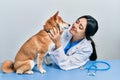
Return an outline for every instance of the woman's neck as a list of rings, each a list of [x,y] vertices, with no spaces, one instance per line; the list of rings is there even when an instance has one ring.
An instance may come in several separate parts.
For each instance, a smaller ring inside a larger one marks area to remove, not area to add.
[[[74,35],[71,40],[71,42],[79,41],[83,39],[84,37],[85,39],[85,36],[79,37],[75,37]]]

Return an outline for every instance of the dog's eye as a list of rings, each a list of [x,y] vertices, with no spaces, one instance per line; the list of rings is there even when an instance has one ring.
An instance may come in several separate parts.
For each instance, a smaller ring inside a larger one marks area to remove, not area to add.
[[[60,22],[65,22],[62,20],[60,20]]]

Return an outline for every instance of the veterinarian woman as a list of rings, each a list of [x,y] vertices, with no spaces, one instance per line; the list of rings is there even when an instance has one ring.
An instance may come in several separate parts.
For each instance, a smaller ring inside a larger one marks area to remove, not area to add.
[[[95,35],[96,31],[97,33],[98,28],[98,24],[96,20],[96,19],[89,15],[84,15],[86,16],[82,16],[77,19],[70,28],[71,29],[64,30],[62,34],[63,35],[60,35],[60,31],[59,33],[55,28],[52,30],[50,30],[50,33],[48,33],[50,37],[53,41],[55,43],[55,47],[51,52],[50,50],[49,54],[52,59],[60,68],[64,70],[68,70],[81,67],[82,66],[85,64],[86,64],[87,61],[92,60],[96,60],[97,58],[96,52],[95,45],[91,37],[91,36]]]

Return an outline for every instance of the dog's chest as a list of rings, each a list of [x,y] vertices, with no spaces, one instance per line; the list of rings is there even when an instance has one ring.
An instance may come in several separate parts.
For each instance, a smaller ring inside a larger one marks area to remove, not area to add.
[[[54,49],[55,48],[55,44],[53,42],[51,43],[50,44],[48,48],[48,50],[45,54],[46,56],[47,52],[48,52]],[[36,58],[34,60],[35,64],[38,64],[38,60],[39,56],[42,56],[40,55],[42,54],[38,53]]]

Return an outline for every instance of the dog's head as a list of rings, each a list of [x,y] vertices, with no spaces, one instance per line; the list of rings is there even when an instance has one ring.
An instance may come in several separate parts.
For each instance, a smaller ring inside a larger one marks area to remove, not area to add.
[[[58,28],[61,32],[64,28],[65,30],[67,28],[71,25],[63,21],[63,19],[59,16],[58,15],[59,11],[58,11],[51,17],[49,17],[51,18],[47,20],[44,26],[44,30],[48,32],[52,29],[54,28],[52,27]]]

